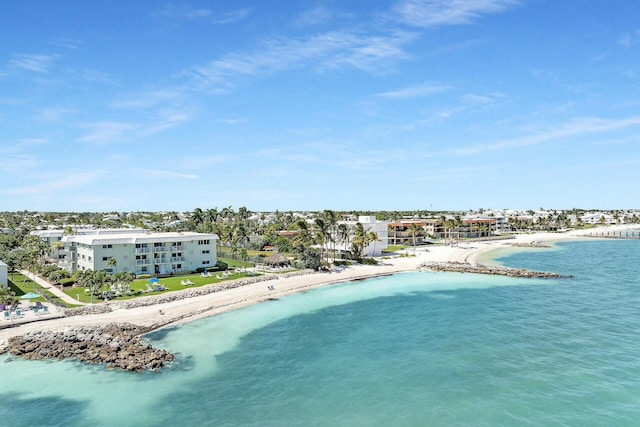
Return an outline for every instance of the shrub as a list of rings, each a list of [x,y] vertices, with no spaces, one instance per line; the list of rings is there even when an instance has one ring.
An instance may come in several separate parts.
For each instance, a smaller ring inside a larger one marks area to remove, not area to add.
[[[361,264],[366,265],[377,265],[378,263],[378,261],[372,258],[364,258],[361,260]]]
[[[349,266],[353,264],[349,261],[345,260],[336,260],[335,262],[334,260],[334,265],[337,266]]]
[[[228,264],[222,261],[217,261],[216,266],[217,267],[219,271],[224,271],[228,269]]]
[[[141,274],[136,276],[137,279],[146,279],[151,278],[154,276],[151,274]]]
[[[75,278],[64,278],[59,281],[59,284],[64,287],[69,286],[71,286],[75,284],[76,280]]]

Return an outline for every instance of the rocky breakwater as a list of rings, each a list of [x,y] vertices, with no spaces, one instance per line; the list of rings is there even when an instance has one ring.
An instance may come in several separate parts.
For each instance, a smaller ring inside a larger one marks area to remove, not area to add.
[[[511,277],[530,278],[571,278],[572,276],[561,275],[556,273],[540,272],[523,269],[516,269],[503,267],[479,265],[473,265],[468,263],[454,262],[447,262],[445,263],[425,263],[421,265],[419,269],[424,271],[445,272],[470,273],[492,275],[498,275]]]
[[[531,242],[529,243],[517,243],[511,244],[512,247],[533,248],[551,248],[551,246],[544,244],[540,242]]]
[[[165,363],[173,360],[173,355],[165,350],[154,348],[144,342],[139,336],[152,328],[144,328],[126,323],[112,323],[98,327],[70,327],[57,331],[37,331],[14,337],[8,339],[5,350],[11,354],[32,360],[57,359],[73,359],[92,364],[102,364],[108,367],[135,372],[160,369]]]

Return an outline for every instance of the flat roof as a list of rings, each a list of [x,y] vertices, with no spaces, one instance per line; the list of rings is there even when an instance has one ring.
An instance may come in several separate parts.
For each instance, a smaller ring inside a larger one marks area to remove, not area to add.
[[[104,244],[127,244],[146,243],[169,242],[191,241],[196,240],[220,240],[216,234],[212,234],[189,232],[159,232],[155,233],[151,232],[147,233],[131,232],[133,233],[126,233],[95,235],[75,235],[65,236],[64,241],[73,242],[89,245]]]

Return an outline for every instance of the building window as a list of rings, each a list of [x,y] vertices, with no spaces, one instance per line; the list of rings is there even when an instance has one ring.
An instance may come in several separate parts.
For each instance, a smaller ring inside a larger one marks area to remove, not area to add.
[[[101,246],[104,248],[102,249],[111,249],[112,247],[112,245],[110,244],[105,244]]]
[[[210,240],[198,240],[198,244],[201,245],[208,245],[210,244]]]
[[[102,261],[108,261],[109,257],[102,257]]]
[[[202,250],[202,254],[209,254],[210,252],[210,250]]]
[[[204,265],[206,265],[210,264],[210,261],[209,260],[204,260],[206,261],[202,261],[203,266]]]
[[[141,270],[144,275],[145,272],[146,274],[148,270],[146,266],[145,268],[144,265],[141,269]]]

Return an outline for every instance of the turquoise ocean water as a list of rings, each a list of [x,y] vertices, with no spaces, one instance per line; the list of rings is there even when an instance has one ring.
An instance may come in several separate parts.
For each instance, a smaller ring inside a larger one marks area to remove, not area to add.
[[[0,425],[15,426],[208,426],[353,425],[476,426],[609,426],[640,425],[640,241],[614,240],[593,240],[559,244],[553,249],[512,253],[498,261],[506,265],[575,275],[568,280],[531,280],[447,273],[410,273],[338,285],[287,297],[153,334],[151,341],[178,354],[176,363],[159,373],[131,374],[70,362],[31,362],[1,356]]]

